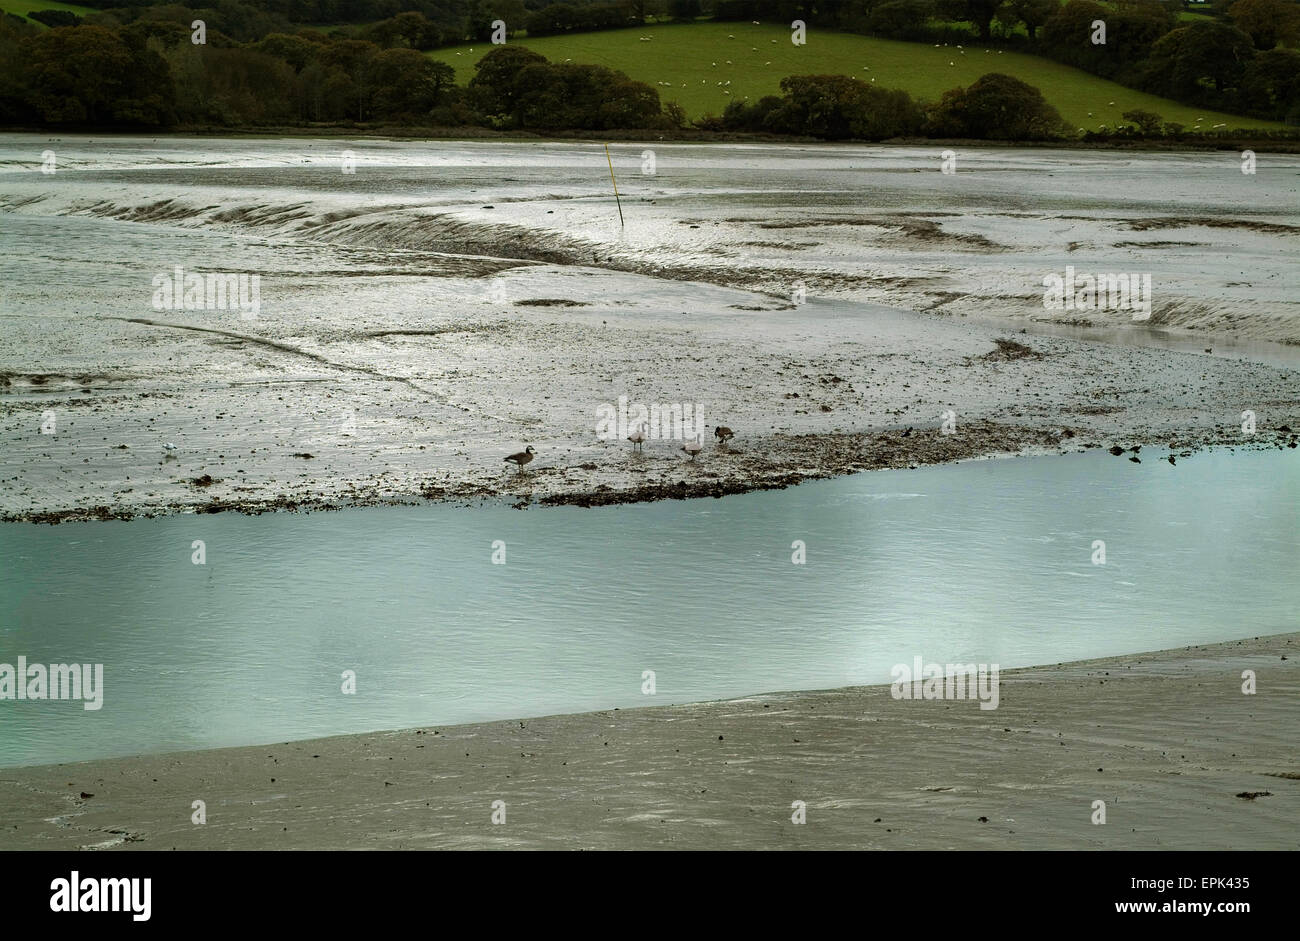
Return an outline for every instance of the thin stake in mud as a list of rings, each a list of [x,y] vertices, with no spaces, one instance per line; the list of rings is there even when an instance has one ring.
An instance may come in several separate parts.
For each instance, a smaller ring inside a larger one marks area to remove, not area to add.
[[[621,227],[625,227],[624,218],[621,209],[621,200],[617,190],[617,186],[612,165],[612,160],[609,153],[608,144],[605,144],[604,147],[609,165],[610,173],[619,214]]]

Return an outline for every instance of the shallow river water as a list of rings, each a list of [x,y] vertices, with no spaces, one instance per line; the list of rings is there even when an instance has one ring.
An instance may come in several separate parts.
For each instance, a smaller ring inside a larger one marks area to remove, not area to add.
[[[103,708],[86,711],[79,702],[0,701],[0,766],[295,739],[330,734],[692,701],[773,691],[889,682],[891,665],[925,661],[992,663],[1009,668],[1293,631],[1300,606],[1300,456],[1295,452],[1202,452],[1169,465],[1161,451],[1143,448],[1141,465],[1100,452],[873,472],[766,493],[595,509],[423,506],[297,514],[180,516],[137,521],[0,526],[0,663],[102,663]],[[343,694],[344,671],[356,671],[356,693]],[[645,671],[654,671],[656,695],[642,693]],[[1094,564],[1097,539],[1105,543],[1105,564]],[[492,562],[496,542],[504,543],[504,564]],[[204,564],[195,564],[195,540],[203,542]]]

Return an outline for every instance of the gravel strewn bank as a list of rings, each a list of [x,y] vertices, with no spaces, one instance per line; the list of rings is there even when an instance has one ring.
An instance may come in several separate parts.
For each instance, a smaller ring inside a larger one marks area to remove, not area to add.
[[[733,849],[794,848],[847,849],[1300,849],[1300,633],[1261,638],[1003,673],[999,708],[982,712],[975,701],[894,701],[887,686],[771,694],[739,700],[357,735],[291,743],[0,771],[0,849],[347,849],[374,848]],[[1241,674],[1249,668],[1257,676],[1257,693],[1244,695]],[[791,823],[793,801],[807,802],[807,824]],[[207,824],[191,823],[193,801],[206,801]],[[492,824],[493,801],[505,801],[506,823]],[[1091,823],[1097,800],[1106,802],[1106,825]]]

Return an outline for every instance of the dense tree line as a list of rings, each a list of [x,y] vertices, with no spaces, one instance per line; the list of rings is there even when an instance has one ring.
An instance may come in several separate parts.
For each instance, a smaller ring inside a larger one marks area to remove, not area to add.
[[[531,24],[539,32],[586,28],[585,23],[627,24],[655,14],[688,19],[701,10],[700,0],[625,0],[616,4],[547,3],[538,0],[450,0],[272,0],[255,10],[242,0],[216,0],[217,7],[199,9],[173,4],[95,0],[104,13],[51,16],[46,30],[13,16],[0,17],[0,121],[13,125],[132,127],[275,125],[344,121],[547,130],[682,127],[686,118],[677,103],[661,103],[654,88],[599,66],[554,63],[514,45],[495,49],[482,60],[468,88],[457,87],[453,70],[422,52],[464,35],[487,35],[493,17]],[[1066,0],[819,0],[798,5],[781,0],[709,0],[704,12],[739,18],[801,18],[884,32],[930,29],[935,16],[964,17],[969,29],[999,42],[1011,23],[1025,26],[1022,42],[1055,59],[1164,96],[1261,117],[1300,120],[1300,8],[1294,0],[1220,0],[1216,15],[1181,23],[1161,0]],[[831,139],[875,139],[918,135],[1020,139],[1050,138],[1060,132],[1059,119],[1033,88],[996,74],[926,105],[899,91],[871,88],[844,76],[793,76],[782,82],[782,95],[732,104],[722,116],[699,122],[705,128],[796,134]],[[318,16],[379,16],[385,18],[328,31],[295,27],[289,21]],[[206,44],[190,42],[193,19],[208,23]],[[1093,42],[1094,22],[1106,22],[1106,43]],[[1139,133],[1164,126],[1146,121]]]
[[[490,37],[492,21],[503,20],[512,35],[524,30],[533,35],[560,32],[607,29],[637,25],[663,10],[661,0],[214,0],[192,0],[188,5],[164,0],[90,0],[86,5],[101,11],[83,18],[88,24],[112,27],[147,21],[189,23],[198,18],[237,41],[255,41],[273,33],[294,33],[301,25],[328,26],[334,38],[356,38],[388,45],[397,40],[422,50]],[[64,11],[42,11],[27,16],[50,26],[74,25],[83,19]]]
[[[881,88],[852,77],[833,75],[790,76],[781,82],[782,96],[767,96],[752,104],[733,101],[724,112],[718,124],[727,129],[807,135],[830,140],[878,140],[901,137],[970,138],[1012,140],[1049,140],[1063,137],[1066,129],[1060,116],[1036,88],[1013,77],[990,72],[966,88],[953,88],[930,106],[915,101],[903,90]]]
[[[330,38],[313,31],[269,34],[254,42],[193,44],[188,27],[155,19],[112,28],[90,24],[41,30],[0,20],[0,119],[10,124],[136,128],[184,125],[288,125],[318,122],[385,122],[419,126],[475,125],[532,131],[681,128],[687,121],[678,103],[662,103],[656,90],[604,66],[558,63],[517,44],[498,45],[480,59],[466,88],[455,85],[453,69],[413,48],[346,38]],[[1027,139],[1050,138],[1064,131],[1059,117],[1036,89],[1006,75],[987,75],[966,89],[954,89],[930,107],[915,101],[904,91],[884,89],[844,76],[791,76],[781,82],[782,95],[731,104],[723,116],[697,122],[698,127],[809,136],[831,140],[870,140],[919,135]]]
[[[0,122],[12,125],[131,127],[290,125],[324,122],[375,122],[419,126],[455,126],[471,124],[504,129],[650,129],[682,126],[686,118],[678,105],[662,106],[656,89],[603,66],[554,63],[517,45],[499,46],[483,58],[468,89],[456,86],[454,69],[406,45],[383,46],[367,40],[327,37],[315,31],[269,34],[254,42],[237,43],[227,37],[204,44],[193,44],[189,28],[167,21],[138,21],[116,28],[87,24],[39,31],[0,19]]]
[[[209,45],[227,47],[263,41],[270,35],[296,35],[303,24],[334,24],[327,38],[369,42],[382,49],[407,48],[421,51],[469,40],[487,41],[495,20],[505,21],[509,35],[542,35],[637,26],[652,18],[688,21],[703,15],[717,19],[786,23],[798,18],[813,26],[913,41],[961,43],[978,40],[1034,52],[1121,83],[1192,104],[1272,119],[1300,122],[1300,0],[1214,0],[1209,15],[1186,23],[1176,17],[1188,0],[862,0],[193,0],[194,6],[160,0],[84,0],[99,12],[80,19],[67,12],[46,11],[31,16],[50,26],[93,25],[112,30],[134,26],[148,36],[164,35],[201,18],[209,25]],[[1105,22],[1105,43],[1095,42],[1093,22]],[[327,102],[319,101],[308,110],[327,114]]]

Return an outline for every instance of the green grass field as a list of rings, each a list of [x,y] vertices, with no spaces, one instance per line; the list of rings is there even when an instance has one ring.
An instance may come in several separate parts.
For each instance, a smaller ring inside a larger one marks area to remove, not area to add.
[[[26,17],[27,13],[36,11],[53,10],[67,11],[80,16],[98,12],[90,7],[58,2],[49,2],[49,0],[0,0],[0,11]],[[43,25],[33,21],[38,27]]]
[[[1095,129],[1122,123],[1121,112],[1138,108],[1154,112],[1171,122],[1207,129],[1220,122],[1232,127],[1281,128],[1282,124],[1197,109],[1128,88],[1047,59],[1021,53],[986,51],[976,38],[963,50],[809,29],[807,45],[793,46],[789,29],[782,26],[703,22],[513,40],[555,61],[605,65],[655,87],[663,102],[678,100],[692,119],[707,113],[720,114],[729,101],[780,93],[779,80],[793,74],[849,74],[888,88],[902,88],[918,98],[936,100],[949,88],[968,85],[985,73],[999,71],[1036,85],[1073,128]],[[434,49],[429,55],[454,67],[458,83],[467,83],[479,58],[493,47],[489,43]]]

